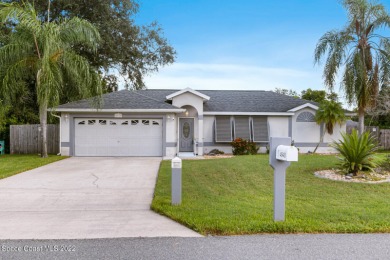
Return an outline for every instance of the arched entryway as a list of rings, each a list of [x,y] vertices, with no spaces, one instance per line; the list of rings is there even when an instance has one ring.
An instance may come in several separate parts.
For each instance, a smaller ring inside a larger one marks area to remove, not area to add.
[[[196,149],[197,139],[196,137],[198,132],[198,124],[197,120],[198,114],[197,110],[191,106],[188,105],[181,107],[187,110],[178,116],[179,120],[178,121],[178,153],[196,153]]]

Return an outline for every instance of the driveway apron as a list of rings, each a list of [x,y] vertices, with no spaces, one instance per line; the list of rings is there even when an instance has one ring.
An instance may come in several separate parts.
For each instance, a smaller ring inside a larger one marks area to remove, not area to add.
[[[0,239],[72,239],[95,238],[136,237],[164,237],[168,236],[189,237],[197,237],[199,234],[173,221],[150,210],[151,203],[161,158],[107,157],[73,157],[57,162],[1,180],[0,181]]]

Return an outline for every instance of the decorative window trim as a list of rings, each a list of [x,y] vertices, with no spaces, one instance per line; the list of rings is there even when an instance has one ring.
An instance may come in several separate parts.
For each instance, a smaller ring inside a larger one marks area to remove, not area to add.
[[[296,122],[315,122],[315,115],[312,113],[307,111],[303,111],[305,112],[301,112],[298,116],[297,115]]]
[[[85,125],[86,124],[85,120],[81,121],[77,124],[80,125]]]
[[[142,124],[145,125],[150,125],[150,120],[142,120]]]
[[[137,125],[139,122],[139,120],[131,120],[131,125]]]
[[[106,125],[107,123],[107,121],[105,120],[99,120],[99,124],[102,125]]]
[[[88,120],[88,125],[95,125],[96,121],[95,119],[91,120]]]

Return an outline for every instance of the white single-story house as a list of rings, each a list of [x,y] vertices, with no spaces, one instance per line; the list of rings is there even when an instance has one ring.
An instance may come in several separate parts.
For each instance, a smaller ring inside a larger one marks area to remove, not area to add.
[[[276,93],[271,91],[219,90],[195,90],[188,88],[181,90],[153,89],[133,91],[125,90],[106,94],[102,96],[103,105],[98,109],[94,108],[90,99],[82,100],[61,105],[52,110],[61,113],[61,154],[72,156],[159,156],[169,158],[182,154],[205,155],[215,148],[228,153],[232,152],[230,142],[239,137],[253,141],[260,147],[259,152],[266,152],[266,147],[271,136],[280,137],[291,137],[295,145],[303,153],[314,150],[322,135],[323,128],[316,124],[314,116],[318,107],[317,103]],[[327,144],[332,141],[340,139],[340,132],[345,132],[346,128],[345,124],[341,126],[337,125],[333,135],[325,135],[324,142],[320,144],[318,152],[327,153],[334,151]]]

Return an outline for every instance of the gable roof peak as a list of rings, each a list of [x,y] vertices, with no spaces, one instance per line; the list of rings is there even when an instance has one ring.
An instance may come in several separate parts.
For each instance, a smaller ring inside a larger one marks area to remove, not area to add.
[[[311,108],[315,110],[318,110],[318,106],[308,102],[309,103],[306,103],[302,105],[296,107],[289,110],[287,111],[290,112],[295,112],[300,110],[304,108]]]
[[[167,96],[166,97],[167,100],[171,100],[175,97],[183,94],[188,92],[197,96],[203,99],[204,102],[210,100],[210,97],[204,94],[199,92],[199,91],[194,90],[188,87],[184,89],[173,93]]]

